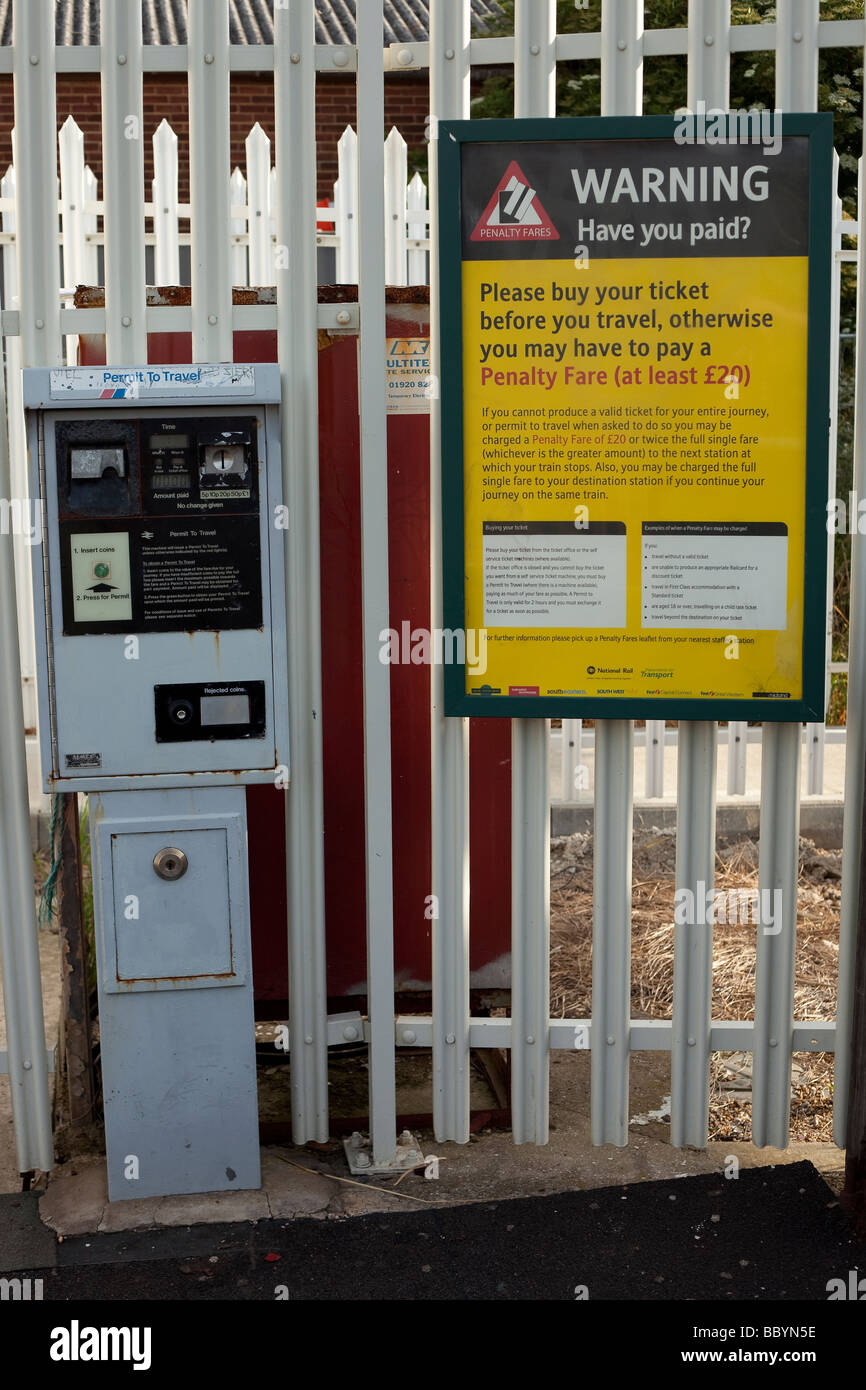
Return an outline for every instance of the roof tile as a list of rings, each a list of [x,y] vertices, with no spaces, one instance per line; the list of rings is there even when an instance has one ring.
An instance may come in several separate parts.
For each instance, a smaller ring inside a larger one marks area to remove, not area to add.
[[[63,46],[98,45],[100,33],[99,0],[55,0],[55,31],[57,44]],[[145,44],[175,45],[187,43],[187,0],[142,0],[143,40]],[[424,42],[429,38],[430,0],[383,0],[383,35],[385,44],[395,43]],[[273,44],[273,0],[229,0],[230,39],[234,45]],[[315,42],[322,44],[354,44],[356,40],[356,0],[316,0]],[[471,0],[473,27],[476,32],[486,33],[491,21],[502,16],[497,0]],[[8,46],[12,41],[12,0],[0,0],[0,44]]]

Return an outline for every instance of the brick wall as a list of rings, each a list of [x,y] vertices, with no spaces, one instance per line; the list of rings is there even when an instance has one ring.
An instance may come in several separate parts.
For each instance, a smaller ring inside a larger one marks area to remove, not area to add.
[[[145,75],[143,97],[145,174],[148,196],[153,173],[151,136],[163,117],[178,135],[180,198],[188,199],[188,117],[186,76],[182,74]],[[353,75],[319,78],[317,85],[318,196],[330,196],[337,171],[337,142],[347,124],[355,125],[355,84]],[[233,76],[231,83],[231,164],[245,168],[244,140],[257,120],[274,143],[273,106],[273,84],[270,75]],[[72,114],[84,133],[85,157],[102,185],[99,76],[60,74],[57,79],[58,127]],[[385,91],[386,120],[385,133],[396,124],[412,151],[423,147],[425,121],[429,108],[427,80],[423,75],[407,74],[386,78]],[[0,76],[0,172],[11,162],[11,130],[14,122],[12,77]]]

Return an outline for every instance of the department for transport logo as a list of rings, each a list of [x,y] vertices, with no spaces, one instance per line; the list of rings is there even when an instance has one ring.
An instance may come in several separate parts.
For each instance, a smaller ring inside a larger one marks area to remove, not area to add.
[[[470,237],[472,241],[537,240],[559,239],[559,235],[540,201],[537,194],[516,162],[511,160]]]

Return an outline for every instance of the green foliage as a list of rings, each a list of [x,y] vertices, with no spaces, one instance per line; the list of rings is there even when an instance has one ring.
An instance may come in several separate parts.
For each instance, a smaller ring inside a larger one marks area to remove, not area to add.
[[[859,49],[823,49],[819,57],[818,108],[834,115],[835,142],[840,161],[840,191],[847,210],[853,213],[856,195],[857,163],[862,141],[862,68]],[[732,54],[730,68],[730,108],[775,108],[775,54],[771,51]],[[643,114],[670,114],[687,103],[687,71],[685,55],[651,57],[644,62]],[[560,116],[599,115],[601,77],[599,60],[557,63],[556,113]],[[511,117],[513,113],[513,74],[509,71],[492,75],[472,104],[472,117]],[[558,0],[557,33],[598,33],[601,25],[601,0],[590,0],[585,8],[576,9],[572,0]],[[654,29],[681,28],[687,24],[688,0],[652,0],[646,7],[645,27]],[[775,21],[775,0],[732,0],[731,19],[734,25],[764,24]],[[821,20],[863,19],[863,0],[824,0],[821,6]],[[503,15],[499,33],[514,33],[514,0],[501,0]]]

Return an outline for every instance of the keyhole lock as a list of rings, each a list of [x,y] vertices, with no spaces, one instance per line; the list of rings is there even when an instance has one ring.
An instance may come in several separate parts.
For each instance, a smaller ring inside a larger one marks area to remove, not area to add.
[[[188,868],[188,859],[186,854],[178,848],[166,847],[157,852],[153,860],[153,866],[157,875],[165,881],[174,881],[180,879],[186,872]]]

